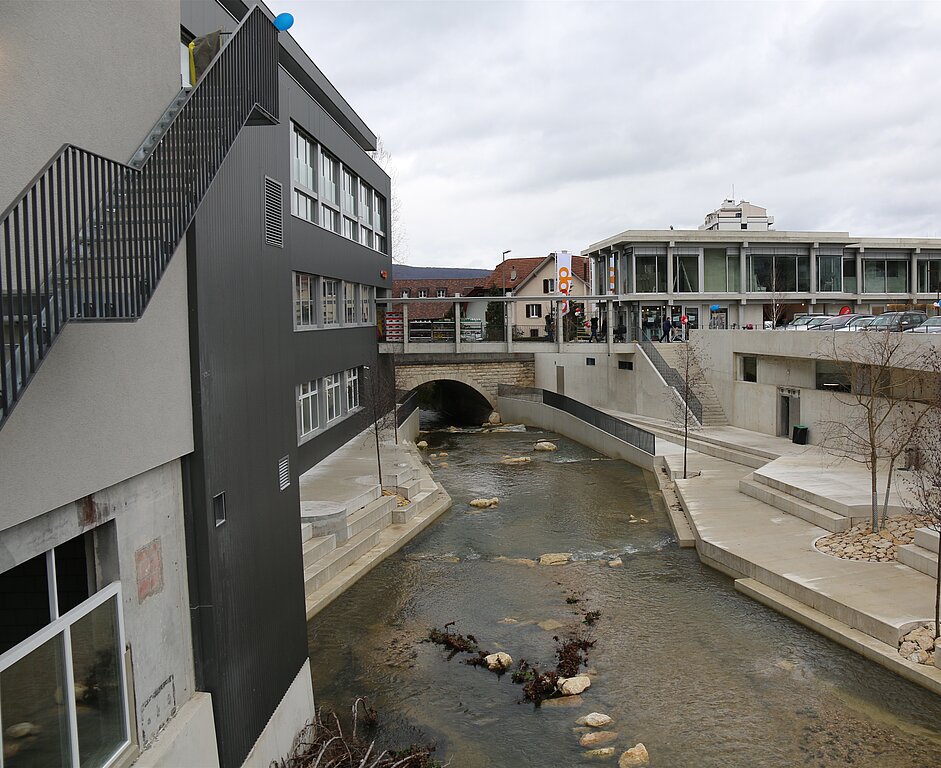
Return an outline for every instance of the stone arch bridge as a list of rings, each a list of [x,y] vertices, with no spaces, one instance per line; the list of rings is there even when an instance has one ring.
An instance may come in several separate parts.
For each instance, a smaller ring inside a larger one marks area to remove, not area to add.
[[[447,354],[410,353],[394,355],[396,388],[412,390],[424,384],[437,381],[456,381],[464,384],[482,395],[495,411],[497,407],[497,391],[499,384],[533,387],[535,380],[534,357],[533,353],[511,353]]]

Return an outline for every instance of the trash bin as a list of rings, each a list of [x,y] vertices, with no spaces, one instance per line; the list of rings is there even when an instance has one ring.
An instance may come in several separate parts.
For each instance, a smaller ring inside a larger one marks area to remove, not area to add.
[[[794,425],[792,432],[792,443],[800,445],[807,445],[808,427],[804,425]]]

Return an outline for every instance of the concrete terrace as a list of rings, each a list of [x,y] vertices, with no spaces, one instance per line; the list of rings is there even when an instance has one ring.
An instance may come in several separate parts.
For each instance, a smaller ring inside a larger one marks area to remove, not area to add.
[[[836,460],[814,446],[797,446],[786,440],[732,427],[707,427],[690,432],[689,479],[682,480],[682,437],[675,425],[629,414],[611,413],[658,433],[657,447],[692,531],[700,560],[734,578],[737,589],[917,683],[941,695],[941,669],[907,661],[897,654],[899,637],[915,625],[934,617],[935,582],[931,575],[901,563],[858,562],[836,558],[814,549],[816,539],[869,518],[869,473],[863,464]],[[903,512],[898,490],[892,492],[890,511]]]

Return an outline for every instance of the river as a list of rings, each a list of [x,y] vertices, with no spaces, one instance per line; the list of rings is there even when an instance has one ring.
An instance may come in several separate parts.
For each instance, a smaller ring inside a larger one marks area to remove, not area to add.
[[[317,704],[347,712],[354,696],[367,694],[378,708],[390,739],[436,742],[438,758],[466,768],[599,764],[584,756],[575,719],[594,710],[611,715],[617,753],[644,742],[654,766],[711,768],[867,765],[882,768],[941,767],[941,700],[736,592],[729,578],[701,564],[694,551],[677,548],[653,476],[625,462],[610,460],[566,438],[531,430],[507,433],[428,432],[428,454],[446,452],[448,457],[431,460],[436,478],[453,497],[453,508],[415,541],[371,572],[309,623],[309,643]],[[592,683],[576,706],[531,705],[511,679],[450,659],[443,648],[423,641],[431,627],[455,621],[455,631],[475,634],[483,648],[551,666],[557,636],[584,629],[583,614],[590,609],[602,612],[592,631],[596,644],[589,655]],[[549,552],[573,552],[573,563],[553,567],[517,562]],[[500,497],[498,507],[477,511],[466,504],[473,497]],[[539,439],[551,439],[560,449],[536,454],[531,447]],[[529,464],[500,465],[503,456],[532,456]],[[624,566],[610,568],[605,561],[620,556]]]

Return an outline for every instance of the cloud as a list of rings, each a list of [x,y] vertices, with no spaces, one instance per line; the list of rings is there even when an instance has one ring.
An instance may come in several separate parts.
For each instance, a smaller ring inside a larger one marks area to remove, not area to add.
[[[392,153],[413,264],[492,266],[507,247],[518,256],[539,256],[562,246],[574,251],[628,228],[694,227],[731,192],[769,208],[779,229],[831,229],[869,236],[941,236],[941,101],[934,73],[941,71],[941,4],[773,3],[725,4],[701,3],[324,2],[302,4],[272,0],[273,11],[290,10],[298,20],[292,33]]]

